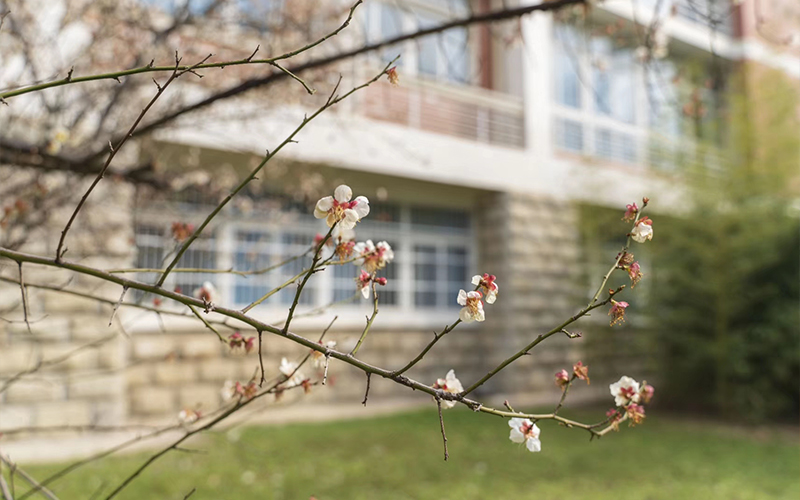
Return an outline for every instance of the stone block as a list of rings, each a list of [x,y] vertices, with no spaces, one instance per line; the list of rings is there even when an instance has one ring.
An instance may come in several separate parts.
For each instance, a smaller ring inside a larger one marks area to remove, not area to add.
[[[87,401],[60,401],[62,402],[44,403],[35,406],[35,426],[89,425],[92,421],[92,413],[91,404]]]
[[[227,380],[235,380],[241,376],[240,361],[233,359],[210,359],[200,363],[200,379],[206,381],[223,382]]]
[[[72,344],[46,344],[42,346],[42,354],[45,362],[62,359],[64,360],[51,366],[53,370],[77,370],[98,368],[98,354],[97,349],[93,348],[80,349],[84,344],[70,343]]]
[[[70,332],[70,326],[68,318],[48,317],[30,323],[31,334],[38,340],[65,340],[69,338]],[[12,334],[23,335],[21,334],[29,335],[26,324],[24,323],[12,323],[7,326],[7,331]]]
[[[220,356],[221,350],[221,345],[218,339],[210,335],[192,335],[180,337],[179,346],[179,350],[182,357],[189,358],[207,358]]]
[[[199,407],[203,413],[207,413],[216,409],[221,404],[221,385],[209,384],[196,384],[181,387],[178,394],[180,408],[190,408],[195,409]]]
[[[176,402],[175,391],[171,389],[160,387],[140,387],[132,391],[130,407],[130,412],[134,414],[155,415],[159,414],[172,413],[176,411]]]
[[[197,367],[193,364],[174,361],[164,361],[155,365],[154,370],[154,380],[160,384],[175,384],[192,381],[196,379]]]
[[[141,360],[163,359],[169,354],[175,351],[176,347],[176,343],[174,338],[166,335],[159,335],[157,336],[144,336],[139,338],[135,338],[133,342],[133,355],[134,359]]]
[[[0,406],[0,431],[14,429],[24,427],[28,427],[34,425],[34,409],[29,405],[18,405],[4,404]]]
[[[6,389],[6,403],[20,403],[44,401],[64,400],[66,395],[64,383],[56,380],[33,380],[19,379]]]
[[[70,399],[90,398],[104,398],[122,394],[124,391],[124,379],[122,375],[113,374],[115,375],[99,375],[92,377],[82,377],[70,382],[68,388],[68,394]]]
[[[36,358],[34,354],[38,349],[29,345],[12,345],[2,348],[0,355],[0,373],[7,374],[15,374],[19,372],[35,366]]]

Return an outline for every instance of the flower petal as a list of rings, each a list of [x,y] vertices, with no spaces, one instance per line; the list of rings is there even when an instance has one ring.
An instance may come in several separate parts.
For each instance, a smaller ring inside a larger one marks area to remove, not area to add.
[[[471,281],[472,284],[478,286],[481,280],[481,276],[479,275],[474,275]]]
[[[525,437],[523,433],[520,431],[518,427],[513,427],[512,429],[511,427],[509,438],[512,442],[517,443],[522,443],[525,441]]]
[[[459,305],[466,306],[467,300],[467,294],[463,289],[459,291],[457,299],[457,302]]]
[[[490,291],[486,296],[486,303],[491,304],[493,304],[495,302],[497,294],[493,291]]]
[[[327,196],[320,199],[317,203],[315,207],[315,212],[318,211],[327,213],[333,207],[333,203],[334,199],[330,196]]]
[[[363,286],[361,289],[362,296],[366,299],[368,299],[370,295],[370,287],[368,286]]]
[[[352,189],[348,186],[343,184],[337,187],[334,192],[334,196],[335,200],[341,203],[348,202],[352,197]]]
[[[465,323],[470,323],[474,321],[474,319],[469,309],[470,308],[465,307],[460,310],[459,315],[460,320]]]
[[[526,446],[529,451],[534,452],[540,452],[541,450],[541,442],[539,439],[535,438],[529,438],[528,440],[527,438]]]
[[[367,216],[370,212],[369,200],[363,196],[358,196],[355,200],[355,205],[351,208],[356,211],[360,219]]]

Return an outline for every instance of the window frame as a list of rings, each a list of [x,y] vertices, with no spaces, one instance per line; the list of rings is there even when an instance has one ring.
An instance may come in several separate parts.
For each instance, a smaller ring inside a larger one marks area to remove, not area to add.
[[[412,209],[453,210],[448,208],[404,204],[395,205],[399,210],[399,221],[381,224],[366,219],[355,228],[359,242],[371,237],[375,243],[386,240],[392,244],[396,260],[389,266],[395,266],[397,304],[379,303],[381,322],[387,328],[429,328],[451,323],[457,318],[459,307],[456,302],[456,294],[449,298],[453,302],[431,308],[415,307],[414,246],[419,245],[432,245],[447,252],[448,247],[464,248],[465,253],[466,279],[462,286],[467,291],[470,287],[469,278],[477,273],[476,218],[473,211],[467,208],[454,209],[467,215],[468,226],[460,229],[412,223]],[[233,217],[222,213],[213,227],[217,269],[236,269],[237,233],[246,231],[270,233],[270,247],[279,249],[283,247],[282,238],[287,232],[286,222],[267,222],[256,217]],[[134,231],[138,243],[140,227],[164,227],[163,243],[169,242],[169,225],[177,219],[192,220],[202,211],[195,207],[190,213],[185,210],[156,211],[143,208],[137,209],[137,223]],[[318,272],[311,279],[313,297],[310,304],[299,304],[297,314],[301,315],[334,302],[334,272]],[[326,310],[339,316],[337,326],[363,327],[365,315],[372,311],[372,300],[365,300],[360,295],[351,303],[340,304]],[[248,304],[236,302],[236,284],[240,277],[230,273],[214,273],[214,280],[223,304],[238,310]],[[249,314],[256,319],[273,324],[281,323],[289,307],[276,296],[253,309]],[[325,234],[327,227],[323,221],[314,219],[308,214],[296,214],[288,233],[306,233],[310,245],[317,233]],[[330,321],[331,313],[299,318],[295,321],[303,327],[317,328]],[[352,272],[353,280],[359,274],[359,268],[352,264],[345,264]],[[171,274],[165,286],[170,288],[175,279]],[[189,296],[193,290],[181,290]],[[352,293],[356,294],[355,280]],[[279,258],[285,256],[278,251]]]

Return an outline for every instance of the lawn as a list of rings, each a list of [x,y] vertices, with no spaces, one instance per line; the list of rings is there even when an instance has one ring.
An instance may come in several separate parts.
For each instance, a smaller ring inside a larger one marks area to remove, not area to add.
[[[776,432],[661,416],[654,410],[643,426],[631,429],[624,425],[620,432],[589,443],[586,432],[561,428],[549,422],[541,423],[543,452],[534,454],[509,441],[506,420],[463,410],[449,410],[445,415],[451,460],[444,462],[438,420],[435,411],[422,411],[365,420],[283,426],[239,428],[206,435],[187,445],[200,453],[172,452],[145,472],[118,499],[182,498],[195,487],[192,499],[308,499],[312,495],[320,500],[395,499],[578,499],[593,500],[658,499],[749,500],[800,498],[800,446],[797,435],[785,429]],[[90,498],[102,484],[107,492],[144,460],[144,455],[124,456],[85,466],[52,486],[61,499]],[[40,478],[57,467],[30,467]],[[576,414],[589,420],[603,412]]]

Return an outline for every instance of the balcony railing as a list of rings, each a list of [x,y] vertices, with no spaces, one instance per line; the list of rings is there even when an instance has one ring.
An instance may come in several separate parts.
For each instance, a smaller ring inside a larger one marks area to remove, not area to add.
[[[677,16],[688,21],[716,30],[724,34],[729,35],[733,35],[733,7],[730,0],[677,0],[675,4]]]
[[[458,137],[488,144],[518,148],[523,148],[525,144],[524,113],[522,99],[477,87],[458,87],[420,80],[413,80],[409,77],[403,80],[402,85],[394,87],[384,82],[370,86],[363,94],[359,106],[365,116],[373,119],[390,122],[435,133]]]

